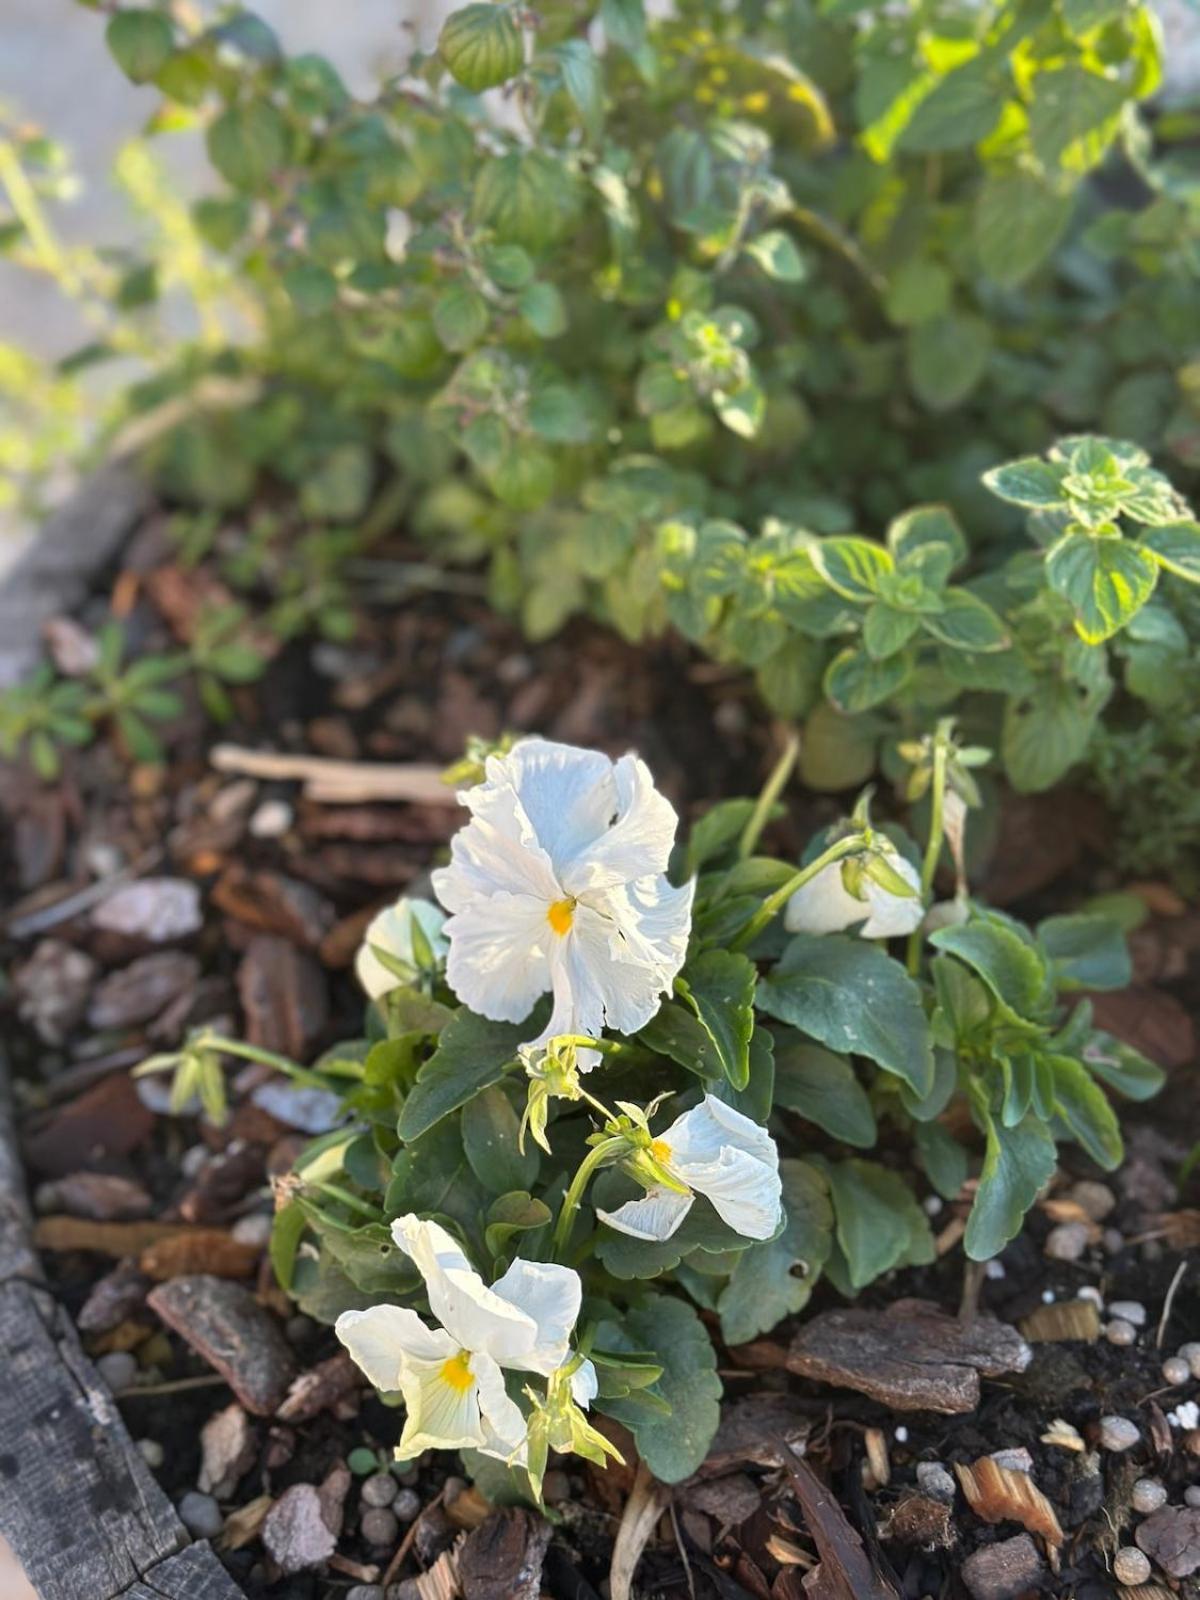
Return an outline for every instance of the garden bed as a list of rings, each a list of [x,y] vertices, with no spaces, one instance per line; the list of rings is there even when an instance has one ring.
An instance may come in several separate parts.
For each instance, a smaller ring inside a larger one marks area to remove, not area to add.
[[[685,819],[762,783],[781,741],[744,678],[677,645],[641,652],[586,624],[532,647],[470,595],[433,593],[377,614],[362,605],[353,647],[295,642],[279,652],[258,684],[238,690],[220,753],[196,705],[167,728],[170,764],[131,768],[113,738],[72,756],[54,784],[10,767],[0,788],[6,834],[3,938],[16,1110],[45,1279],[32,1257],[10,1145],[0,1140],[0,1293],[10,1381],[4,1388],[0,1524],[44,1599],[127,1595],[321,1597],[390,1581],[397,1595],[432,1600],[453,1569],[468,1600],[538,1592],[536,1524],[490,1508],[449,1457],[426,1457],[393,1480],[389,1505],[361,1453],[395,1444],[398,1416],[363,1386],[328,1329],[286,1302],[265,1258],[270,1178],[287,1172],[313,1116],[302,1096],[253,1066],[232,1077],[233,1120],[222,1130],[147,1109],[128,1068],[202,1021],[306,1062],[351,1028],[359,1002],[349,970],[370,914],[402,892],[416,891],[462,817],[446,795],[429,798],[425,770],[457,759],[468,737],[527,729],[616,753],[635,746]],[[1136,1478],[1159,1477],[1176,1507],[1200,1470],[1188,1405],[1200,1388],[1164,1381],[1161,1363],[1200,1326],[1200,1288],[1187,1268],[1198,1226],[1175,1176],[1200,1127],[1191,1074],[1200,914],[1158,883],[1134,886],[1150,912],[1135,936],[1136,987],[1098,1000],[1105,1023],[1172,1071],[1166,1092],[1128,1117],[1129,1162],[1103,1184],[1078,1152],[1065,1153],[1057,1182],[989,1275],[965,1274],[958,1244],[968,1200],[930,1204],[941,1253],[933,1265],[888,1275],[861,1298],[866,1324],[838,1331],[819,1361],[805,1342],[844,1302],[824,1283],[802,1317],[755,1344],[721,1352],[727,1420],[704,1469],[690,1482],[660,1492],[630,1465],[603,1473],[568,1458],[546,1484],[553,1529],[539,1585],[558,1600],[599,1594],[617,1552],[613,1594],[644,1545],[632,1592],[665,1597],[923,1596],[1110,1595],[1110,1556],[1146,1519],[1130,1507]],[[1088,894],[1117,887],[1103,860],[1104,823],[1084,797],[1010,798],[979,895],[1015,909],[1066,909]],[[203,577],[184,571],[154,514],[88,576],[66,563],[54,613],[76,612],[86,632],[113,599],[139,652],[188,633],[186,595]],[[364,789],[333,802],[306,795],[297,779],[247,776],[263,750],[341,765]],[[890,1342],[913,1320],[932,1356],[915,1397],[875,1358],[876,1312]],[[784,857],[840,812],[839,801],[793,789],[772,836]],[[975,1464],[995,1451],[1017,1452],[989,1502],[928,1469]],[[974,1309],[1028,1337],[996,1359],[963,1355],[959,1309],[985,1345],[997,1330]],[[405,769],[419,801],[372,797],[363,765]],[[1136,1302],[1129,1344],[1111,1343],[1096,1303]],[[210,1517],[228,1580],[203,1542],[189,1547],[177,1503],[195,1531]],[[1068,1304],[1076,1339],[1043,1339],[1047,1310]],[[1022,1480],[1044,1494],[1061,1538],[1019,1499]],[[201,1324],[196,1295],[229,1311],[218,1337]],[[1102,1418],[1132,1422],[1137,1442],[1118,1450]],[[946,1314],[931,1336],[914,1297]],[[866,1342],[857,1380],[847,1361],[855,1338]],[[383,563],[410,555],[399,542],[379,553]],[[227,1286],[188,1291],[198,1274]]]

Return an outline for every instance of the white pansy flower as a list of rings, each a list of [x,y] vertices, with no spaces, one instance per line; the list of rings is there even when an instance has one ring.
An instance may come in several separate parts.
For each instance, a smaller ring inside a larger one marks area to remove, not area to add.
[[[444,929],[450,944],[446,979],[469,1008],[490,1020],[521,1022],[546,990],[553,990],[553,1014],[531,1048],[562,1035],[597,1037],[605,1025],[629,1035],[650,1021],[684,963],[695,884],[673,887],[664,876],[678,821],[672,805],[656,790],[646,765],[631,753],[614,762],[602,754],[533,737],[486,761],[485,781],[459,795],[473,818],[452,840],[451,865],[432,874],[436,894],[451,914]],[[579,1065],[595,1065],[595,1052],[580,1049]]]
[[[359,983],[372,1000],[379,1000],[402,985],[403,979],[385,965],[375,951],[381,950],[398,962],[416,970],[419,964],[414,949],[414,923],[420,931],[435,957],[444,957],[448,947],[442,932],[446,914],[438,907],[426,899],[401,897],[395,904],[380,911],[369,923],[355,961],[355,970]]]
[[[708,1198],[723,1221],[744,1237],[767,1240],[776,1234],[782,1213],[778,1150],[766,1129],[716,1097],[708,1094],[702,1103],[682,1115],[647,1147],[651,1161],[681,1188],[651,1185],[643,1198],[628,1202],[610,1213],[597,1208],[597,1215],[615,1229],[637,1238],[659,1242],[672,1237],[686,1217],[698,1192]]]
[[[914,889],[911,896],[900,895],[872,879],[857,861],[835,861],[826,866],[791,896],[785,912],[785,928],[791,932],[821,935],[840,932],[861,922],[860,935],[871,940],[906,935],[918,927],[924,915],[918,871],[895,848],[877,839],[876,849],[882,849],[888,867]],[[847,889],[843,872],[848,868],[855,873],[861,898]]]
[[[408,1414],[396,1455],[405,1459],[430,1448],[475,1448],[504,1460],[521,1459],[526,1437],[526,1418],[504,1388],[503,1368],[552,1375],[568,1358],[570,1336],[579,1313],[582,1291],[578,1273],[564,1266],[515,1260],[504,1275],[488,1289],[449,1233],[437,1223],[409,1214],[392,1223],[392,1237],[420,1270],[438,1328],[430,1329],[412,1309],[386,1305],[341,1313],[334,1328],[339,1339],[376,1389],[403,1393]],[[586,1361],[573,1373],[572,1384],[585,1404],[596,1374]]]

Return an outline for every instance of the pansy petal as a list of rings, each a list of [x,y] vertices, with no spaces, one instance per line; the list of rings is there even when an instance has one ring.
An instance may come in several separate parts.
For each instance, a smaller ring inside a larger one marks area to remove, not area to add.
[[[586,1410],[599,1391],[598,1377],[594,1364],[585,1358],[570,1378],[571,1396],[577,1404]]]
[[[406,897],[381,911],[369,923],[355,961],[355,970],[359,983],[372,999],[379,999],[401,985],[401,980],[380,961],[374,949],[381,948],[400,961],[413,965],[415,961],[413,946],[413,922],[419,925],[436,957],[444,956],[448,945],[442,933],[446,913],[429,901]]]
[[[460,1000],[478,1014],[495,1021],[520,1022],[550,985],[551,971],[546,952],[550,941],[555,937],[547,919],[547,902],[530,896],[501,892],[474,900],[447,920],[446,932],[451,942],[446,971],[448,984]]]
[[[839,932],[870,917],[872,909],[870,904],[851,895],[844,885],[841,862],[831,862],[790,897],[785,911],[784,924],[788,932],[822,935]]]
[[[410,1256],[422,1275],[433,1314],[458,1345],[471,1352],[485,1352],[504,1365],[516,1365],[528,1358],[537,1345],[538,1327],[531,1317],[484,1285],[451,1235],[438,1224],[409,1214],[393,1221],[392,1234],[398,1246]]]
[[[560,877],[564,867],[582,854],[590,854],[593,845],[607,833],[618,805],[613,762],[601,753],[539,738],[529,738],[519,741],[506,756],[490,758],[486,768],[489,785],[510,786],[533,829],[539,845],[546,852]]]
[[[774,1168],[778,1167],[778,1153],[773,1139],[765,1128],[716,1096],[709,1094],[699,1104],[683,1114],[657,1137],[670,1148],[670,1168],[690,1183],[684,1170],[689,1164],[713,1162],[727,1146],[744,1151],[756,1159]]]
[[[778,1230],[781,1214],[781,1182],[777,1166],[760,1160],[742,1150],[726,1146],[715,1161],[683,1165],[671,1160],[671,1171],[710,1201],[723,1221],[742,1236],[758,1240],[773,1238]]]
[[[556,1264],[538,1263],[516,1258],[505,1273],[491,1286],[494,1293],[510,1302],[532,1319],[538,1330],[536,1346],[527,1359],[515,1365],[547,1376],[563,1364],[567,1355],[570,1337],[578,1318],[582,1297],[582,1287],[579,1274],[571,1268]]]
[[[368,1309],[343,1311],[335,1323],[336,1336],[374,1387],[383,1391],[393,1391],[401,1387],[401,1372],[406,1363],[415,1360],[444,1360],[458,1348],[443,1330],[430,1330],[412,1309],[389,1305],[380,1305]]]
[[[452,1360],[439,1362],[414,1362],[406,1369],[402,1386],[407,1412],[405,1424],[396,1452],[398,1459],[407,1459],[428,1449],[479,1448],[487,1435],[481,1416],[478,1378],[473,1368],[466,1383],[447,1380],[446,1368],[457,1369],[458,1363]]]
[[[691,903],[691,884],[680,890],[671,889],[664,881],[665,892],[672,902],[669,913],[676,929],[674,946],[666,951],[644,939],[629,937],[634,918],[625,926],[599,908],[594,897],[576,907],[573,929],[566,943],[566,978],[580,1013],[625,1034],[631,1034],[647,1024],[656,1013],[685,959]],[[620,909],[623,917],[629,917],[628,902],[623,901]]]
[[[614,821],[599,836],[587,841],[571,860],[559,868],[565,887],[573,894],[657,876],[665,872],[678,826],[678,816],[672,804],[656,789],[647,765],[632,753],[621,758],[613,769],[613,787],[615,792]]]
[[[480,1448],[484,1453],[515,1465],[523,1465],[526,1458],[527,1422],[520,1408],[508,1395],[500,1366],[484,1353],[474,1358],[473,1366],[478,1386],[478,1396],[484,1435]]]
[[[541,843],[514,790],[509,786],[494,788],[484,784],[460,796],[475,811],[472,820],[455,835],[451,843],[451,865],[431,874],[432,885],[442,905],[450,912],[459,911],[476,897],[501,892],[533,895],[547,903],[557,898],[561,891],[550,858]]]
[[[693,1204],[694,1196],[665,1189],[653,1189],[641,1198],[627,1202],[611,1213],[597,1208],[597,1216],[615,1230],[643,1240],[658,1242],[671,1238],[678,1229]]]
[[[860,931],[861,936],[867,938],[887,938],[905,936],[919,926],[924,916],[924,906],[920,891],[920,876],[911,863],[897,853],[889,858],[889,864],[915,891],[912,896],[903,896],[891,893],[887,888],[868,878],[865,883],[870,915]]]

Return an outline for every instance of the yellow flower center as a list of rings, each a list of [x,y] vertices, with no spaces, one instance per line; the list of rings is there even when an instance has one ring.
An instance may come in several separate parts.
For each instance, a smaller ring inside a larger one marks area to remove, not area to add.
[[[671,1146],[665,1141],[661,1139],[652,1141],[649,1147],[650,1153],[655,1161],[664,1165],[669,1161],[672,1153]]]
[[[547,919],[554,933],[559,936],[565,936],[572,927],[576,901],[570,898],[563,898],[551,904],[548,908]]]
[[[474,1380],[470,1365],[470,1353],[461,1349],[457,1354],[445,1361],[440,1368],[440,1378],[450,1387],[461,1394],[470,1388]]]

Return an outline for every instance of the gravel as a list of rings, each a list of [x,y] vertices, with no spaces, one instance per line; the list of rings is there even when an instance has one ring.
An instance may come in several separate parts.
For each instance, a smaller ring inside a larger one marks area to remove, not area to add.
[[[1059,1224],[1051,1229],[1044,1246],[1046,1256],[1052,1259],[1067,1262],[1074,1262],[1080,1259],[1088,1247],[1090,1231],[1088,1225],[1081,1222],[1074,1221]]]
[[[217,1502],[211,1495],[193,1490],[184,1494],[178,1504],[179,1518],[194,1537],[200,1539],[213,1539],[220,1533],[225,1522]]]
[[[931,1498],[947,1504],[953,1503],[956,1492],[956,1482],[949,1470],[940,1462],[919,1462],[916,1468],[917,1481],[922,1492]]]
[[[1130,1323],[1137,1328],[1145,1327],[1147,1320],[1147,1313],[1146,1308],[1142,1302],[1121,1300],[1109,1302],[1108,1310],[1111,1317],[1118,1318]]]
[[[402,1487],[398,1491],[390,1508],[401,1524],[408,1524],[416,1520],[422,1509],[422,1503],[419,1494],[411,1488]]]
[[[361,1519],[361,1532],[368,1544],[379,1549],[389,1548],[394,1545],[399,1535],[399,1520],[390,1508],[371,1508],[364,1512]]]
[[[1132,1346],[1137,1340],[1137,1331],[1134,1325],[1128,1321],[1118,1317],[1110,1321],[1105,1328],[1105,1337],[1109,1343],[1118,1346]]]
[[[390,1473],[377,1473],[366,1478],[362,1483],[360,1493],[364,1505],[369,1508],[388,1508],[396,1498],[399,1487]]]
[[[1176,1386],[1186,1383],[1191,1375],[1189,1366],[1187,1361],[1179,1356],[1169,1358],[1163,1362],[1161,1370],[1163,1378],[1169,1385]]]
[[[115,1391],[126,1389],[132,1386],[136,1380],[139,1370],[137,1360],[130,1352],[117,1350],[100,1356],[96,1363],[97,1371],[111,1389]]]
[[[1133,1547],[1123,1547],[1116,1552],[1113,1559],[1113,1572],[1119,1583],[1126,1586],[1137,1586],[1147,1582],[1151,1575],[1151,1562],[1142,1551]]]
[[[1140,1440],[1140,1431],[1136,1424],[1129,1419],[1118,1415],[1107,1415],[1101,1419],[1100,1425],[1099,1440],[1102,1448],[1111,1452],[1123,1452],[1135,1446]]]
[[[1131,1492],[1131,1503],[1134,1510],[1142,1514],[1149,1514],[1161,1508],[1167,1502],[1167,1492],[1163,1484],[1156,1479],[1140,1478],[1133,1484]]]

